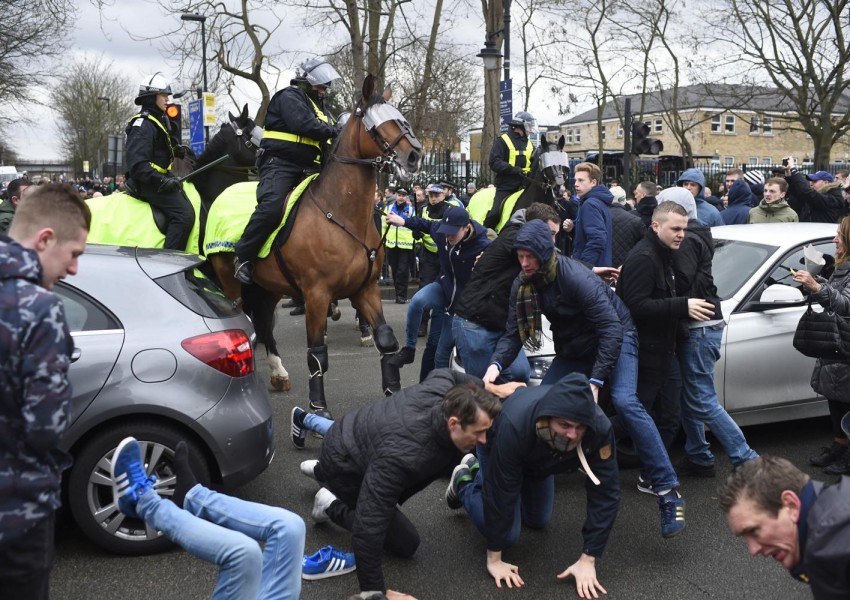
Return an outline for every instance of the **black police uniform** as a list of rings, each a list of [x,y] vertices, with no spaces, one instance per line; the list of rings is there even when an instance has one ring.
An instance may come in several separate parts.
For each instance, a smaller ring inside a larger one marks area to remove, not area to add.
[[[127,162],[129,167],[128,179],[131,187],[139,198],[159,208],[166,214],[167,226],[165,238],[165,248],[184,251],[194,223],[195,215],[192,205],[184,195],[179,181],[171,175],[170,168],[173,160],[179,151],[179,143],[170,136],[170,121],[163,111],[151,103],[145,103],[140,111],[130,119],[125,129]]]
[[[486,227],[493,228],[498,225],[501,215],[502,204],[506,198],[523,187],[524,183],[523,173],[530,170],[530,158],[526,160],[526,154],[531,148],[531,142],[529,138],[518,133],[512,128],[494,140],[489,157],[489,167],[495,174],[495,180],[496,190],[493,205],[485,218],[483,223]],[[507,135],[517,152],[515,163],[511,165],[510,156],[511,152],[502,135]]]
[[[236,248],[237,261],[253,261],[266,240],[280,223],[286,195],[295,187],[305,174],[319,171],[321,167],[321,151],[327,141],[336,135],[333,117],[324,109],[322,100],[309,97],[307,93],[311,88],[310,84],[301,78],[291,80],[291,85],[277,92],[271,100],[266,119],[266,128],[261,145],[262,153],[259,164],[260,180],[257,191],[258,204]]]

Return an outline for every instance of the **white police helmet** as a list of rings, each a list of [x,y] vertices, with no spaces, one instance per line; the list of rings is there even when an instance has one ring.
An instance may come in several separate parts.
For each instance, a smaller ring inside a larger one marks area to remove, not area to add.
[[[331,88],[334,82],[341,80],[341,77],[335,69],[323,59],[318,58],[307,61],[300,66],[303,72],[302,76],[311,86],[322,85]]]

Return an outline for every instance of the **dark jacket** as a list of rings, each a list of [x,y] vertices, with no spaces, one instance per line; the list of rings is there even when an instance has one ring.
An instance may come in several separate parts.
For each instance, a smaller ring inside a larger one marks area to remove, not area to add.
[[[677,181],[677,185],[682,186],[683,181],[692,181],[701,186],[700,190],[695,198],[697,212],[700,222],[709,227],[724,225],[720,212],[711,204],[706,201],[704,196],[705,184],[705,177],[701,170],[695,168],[691,168],[684,171]]]
[[[526,137],[516,133],[512,128],[506,132],[518,153],[515,166],[511,166],[509,162],[509,148],[499,134],[494,141],[489,156],[489,167],[495,173],[494,182],[497,188],[516,191],[523,187],[524,181],[522,174],[522,170],[525,166],[525,157],[522,152],[531,141]]]
[[[813,598],[817,600],[844,600],[850,597],[850,478],[843,476],[836,484],[828,486],[816,481],[810,481],[801,493],[801,514],[797,525],[801,559],[799,564],[790,572],[795,578],[809,583]]]
[[[590,377],[604,382],[613,370],[617,362],[624,332],[635,329],[628,310],[611,288],[583,264],[574,259],[558,256],[557,280],[546,286],[536,285],[540,309],[550,322],[556,353],[566,358],[593,361]],[[521,348],[516,315],[516,304],[520,278],[513,281],[508,303],[508,318],[505,331],[498,342],[490,362],[503,368],[512,363]]]
[[[336,135],[333,118],[320,102],[315,104],[328,119],[328,123],[320,120],[305,90],[309,85],[297,79],[292,79],[289,86],[278,91],[271,99],[266,117],[265,128],[267,132],[281,132],[305,137],[318,142],[320,147],[313,145],[292,141],[275,139],[266,134],[261,141],[261,147],[264,151],[263,160],[275,156],[291,164],[309,169],[317,168],[321,149],[329,139]]]
[[[612,222],[612,266],[618,267],[623,264],[630,251],[646,234],[646,229],[640,217],[633,212],[628,211],[624,205],[613,203],[610,207]]]
[[[153,168],[150,163],[154,163],[166,171],[174,159],[174,147],[179,145],[179,141],[172,139],[166,132],[171,131],[170,121],[163,111],[156,107],[146,105],[141,110],[138,116],[130,120],[125,128],[126,140],[126,155],[129,174],[134,181],[152,186],[158,186],[167,176]]]
[[[631,251],[622,267],[617,287],[617,293],[628,308],[636,326],[639,337],[639,348],[654,353],[668,353],[675,350],[678,326],[680,321],[688,318],[688,298],[677,296],[673,266],[673,254],[679,250],[674,251],[661,244],[656,233],[650,229],[645,236]]]
[[[68,371],[74,345],[66,323],[62,300],[41,286],[43,273],[37,253],[23,247],[6,236],[0,236],[0,366],[0,456],[0,545],[25,533],[60,506],[61,472],[71,464],[70,457],[58,448],[59,441],[70,424],[71,410],[71,388]]]
[[[0,199],[0,234],[7,234],[10,225],[14,216],[16,208],[9,199]]]
[[[592,265],[605,267],[612,266],[612,227],[610,209],[613,200],[613,196],[607,187],[598,184],[579,200],[579,208],[575,223],[573,252],[572,257]]]
[[[815,391],[830,400],[850,403],[850,361],[836,361],[817,359],[810,383]],[[816,278],[823,286],[817,294],[811,294],[810,298],[825,308],[829,307],[838,315],[845,317],[850,317],[850,262],[845,262],[835,268],[828,281],[821,277]]]
[[[381,565],[385,534],[398,506],[452,469],[464,455],[452,442],[442,408],[443,397],[454,385],[469,381],[481,385],[480,379],[453,372],[448,369],[438,369],[431,372],[423,382],[349,412],[331,426],[323,441],[319,462],[323,484],[343,502],[353,508],[352,543],[357,565],[357,574],[361,590],[386,590]]]
[[[582,467],[576,449],[562,452],[556,450],[537,435],[536,422],[543,417],[558,417],[576,421],[588,427],[580,444],[591,471],[600,481],[600,485],[594,485],[590,478],[585,476],[587,499],[582,552],[595,557],[602,555],[618,511],[620,495],[619,475],[614,448],[614,440],[610,422],[593,400],[587,380],[583,375],[571,373],[552,385],[520,389],[504,401],[502,413],[497,416],[487,437],[488,457],[482,492],[488,551],[503,551],[515,518],[524,480],[539,481],[557,473],[573,472]]]
[[[704,225],[697,219],[689,219],[687,232],[679,249],[673,255],[673,263],[676,280],[676,292],[678,296],[703,299],[715,304],[715,312],[711,320],[718,320],[723,318],[721,304],[713,281],[712,264],[714,249],[713,239],[710,228]]]
[[[491,243],[486,234],[486,229],[472,219],[473,231],[460,242],[453,247],[448,244],[445,234],[436,231],[442,221],[433,221],[417,217],[410,217],[405,219],[405,226],[411,230],[429,233],[437,246],[440,263],[440,273],[437,280],[441,287],[447,300],[446,309],[453,313],[453,306],[462,293],[465,286],[469,280],[478,255],[486,249]]]
[[[848,215],[847,205],[842,195],[840,184],[836,182],[824,185],[819,192],[813,189],[804,175],[799,172],[793,172],[785,178],[789,187],[788,193],[786,197],[790,206],[798,215],[801,222],[813,222],[836,223],[843,217]]]
[[[647,229],[651,226],[652,218],[655,209],[659,205],[656,196],[645,196],[635,207],[635,212],[641,219],[644,225]]]
[[[520,229],[525,222],[525,209],[517,210],[510,220],[477,262],[469,280],[454,308],[454,314],[494,332],[503,332],[508,316],[508,302],[512,283],[521,270],[513,244]]]
[[[728,196],[728,207],[721,213],[721,217],[725,225],[746,224],[748,219],[750,209],[758,203],[749,186],[744,179],[739,179],[734,182],[729,191]]]

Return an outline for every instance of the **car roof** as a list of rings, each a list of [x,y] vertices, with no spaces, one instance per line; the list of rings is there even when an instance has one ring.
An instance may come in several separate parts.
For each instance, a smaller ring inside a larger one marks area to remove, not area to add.
[[[96,244],[88,244],[84,255],[134,259],[148,276],[153,279],[169,275],[189,269],[202,263],[203,259],[197,255],[188,253],[161,249],[154,249]]]
[[[829,223],[763,223],[761,224],[748,224],[720,226],[711,228],[713,238],[749,242],[781,247],[792,247],[808,241],[835,237],[837,225]]]

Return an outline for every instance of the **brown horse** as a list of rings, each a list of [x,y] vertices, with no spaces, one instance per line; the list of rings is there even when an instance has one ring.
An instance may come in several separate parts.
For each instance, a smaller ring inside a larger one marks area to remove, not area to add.
[[[388,394],[400,388],[398,371],[386,364],[386,359],[398,350],[398,343],[391,328],[384,319],[380,294],[377,282],[384,256],[381,236],[373,223],[374,195],[379,169],[394,169],[401,180],[418,171],[422,155],[421,146],[401,113],[387,102],[392,94],[387,89],[382,96],[376,93],[376,79],[370,75],[364,81],[361,100],[341,132],[321,174],[305,191],[290,236],[284,245],[275,247],[269,256],[254,263],[253,278],[256,283],[279,297],[284,294],[304,297],[308,348],[309,391],[311,409],[330,417],[324,393],[323,374],[328,370],[328,356],[324,338],[327,325],[327,310],[332,299],[349,298],[372,329],[376,346],[381,354],[382,390]],[[211,258],[220,278],[233,280],[232,256],[221,254]]]

